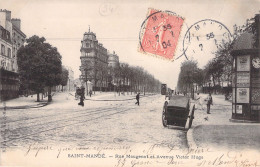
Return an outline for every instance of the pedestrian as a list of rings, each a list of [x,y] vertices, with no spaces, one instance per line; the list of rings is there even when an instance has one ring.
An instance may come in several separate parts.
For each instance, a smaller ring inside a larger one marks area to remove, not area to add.
[[[80,105],[83,107],[84,106],[85,92],[84,94],[85,90],[83,86],[80,90],[81,90],[80,95],[80,102],[77,104]]]
[[[89,92],[90,98],[92,95],[92,90],[90,90]]]
[[[199,110],[200,107],[200,110],[204,110],[203,106],[202,99],[201,95],[198,93],[200,92],[198,92],[195,97],[195,102],[196,100],[195,104],[196,102],[196,106]]]
[[[210,114],[210,105],[213,105],[213,100],[211,94],[210,92],[206,99],[207,103],[207,114]]]
[[[138,104],[139,107],[139,105],[140,93],[137,93],[136,98],[137,102],[134,104]]]

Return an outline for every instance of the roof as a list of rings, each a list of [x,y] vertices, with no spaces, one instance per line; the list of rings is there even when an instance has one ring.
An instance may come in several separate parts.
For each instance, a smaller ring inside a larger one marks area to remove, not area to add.
[[[254,37],[255,36],[251,33],[246,32],[242,34],[241,34],[237,39],[234,44],[234,45],[233,49],[236,50],[251,49],[253,49]]]
[[[21,35],[25,38],[26,38],[26,35],[18,28],[14,25],[12,27]]]
[[[185,108],[187,107],[187,103],[189,102],[189,98],[184,96],[180,96],[176,95],[178,96],[172,96],[170,99],[168,106],[176,107],[180,107]]]

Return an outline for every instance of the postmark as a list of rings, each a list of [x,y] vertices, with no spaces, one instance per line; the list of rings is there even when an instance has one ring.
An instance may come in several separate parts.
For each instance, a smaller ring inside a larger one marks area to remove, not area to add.
[[[197,22],[190,26],[186,32],[184,37],[183,40],[183,48],[184,54],[183,54],[186,58],[187,59],[193,58],[198,59],[202,58],[201,59],[205,58],[205,56],[213,56],[216,50],[220,48],[224,43],[230,41],[232,38],[232,36],[229,29],[222,23],[218,21],[210,19],[205,19]],[[175,58],[178,59],[179,57]]]
[[[147,17],[144,21],[141,26],[141,29],[139,33],[139,46],[138,50],[139,52],[158,57],[169,60],[174,60],[176,50],[182,27],[185,19],[175,13],[170,11],[162,11],[149,8]]]

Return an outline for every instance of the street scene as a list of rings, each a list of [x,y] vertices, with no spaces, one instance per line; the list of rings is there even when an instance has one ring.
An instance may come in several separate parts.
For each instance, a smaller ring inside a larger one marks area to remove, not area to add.
[[[203,1],[203,3],[168,1],[159,4],[154,1],[133,2],[127,1],[120,3],[116,1],[97,2],[93,1],[56,1],[26,0],[5,2],[0,0],[0,128],[0,166],[102,166],[125,167],[180,166],[198,166],[203,167],[212,166],[259,167],[260,129],[260,25],[259,0],[248,4],[242,1],[220,2]],[[195,16],[197,9],[201,11]]]

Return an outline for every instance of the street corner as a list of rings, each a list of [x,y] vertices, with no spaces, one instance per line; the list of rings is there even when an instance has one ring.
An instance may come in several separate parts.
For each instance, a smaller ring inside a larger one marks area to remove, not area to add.
[[[138,51],[142,53],[160,58],[167,60],[174,60],[175,56],[175,52],[177,49],[179,38],[182,28],[184,22],[184,18],[178,15],[174,12],[168,11],[162,11],[150,8],[149,7],[147,17],[146,17],[141,26],[141,28],[139,34],[139,44]]]
[[[196,146],[201,147],[208,147],[208,146],[219,149],[239,150],[246,149],[250,149],[255,150],[255,149],[260,147],[259,139],[260,137],[260,132],[255,130],[259,128],[260,126],[259,124],[233,124],[229,125],[201,125],[194,127],[189,135],[187,133],[187,139],[188,137],[191,145],[196,144]]]
[[[191,148],[197,147],[197,146],[194,136],[194,129],[197,128],[198,128],[202,125],[198,125],[196,126],[191,126],[188,130],[186,134],[188,147]]]

